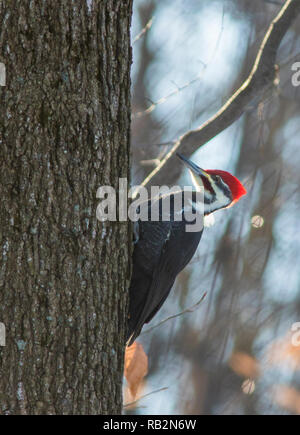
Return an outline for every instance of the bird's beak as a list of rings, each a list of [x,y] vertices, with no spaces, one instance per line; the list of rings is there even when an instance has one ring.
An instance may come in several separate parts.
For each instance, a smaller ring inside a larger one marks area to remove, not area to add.
[[[206,171],[199,167],[194,163],[190,160],[185,157],[181,154],[177,153],[177,155],[184,163],[187,168],[191,171],[192,175],[200,177],[203,181],[208,180],[208,181],[211,185],[212,179],[211,181],[211,177]]]

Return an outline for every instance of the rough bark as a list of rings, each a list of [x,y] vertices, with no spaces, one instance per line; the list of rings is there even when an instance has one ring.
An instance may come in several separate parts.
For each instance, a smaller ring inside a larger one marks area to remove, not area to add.
[[[132,0],[44,1],[3,0],[0,4],[0,61],[6,64],[7,84],[1,88],[0,133],[1,146],[0,157],[0,321],[6,325],[6,346],[0,348],[0,414],[85,414],[120,413],[122,405],[122,378],[128,283],[130,276],[131,229],[128,223],[101,223],[96,219],[97,189],[100,185],[118,186],[118,177],[129,177],[130,90],[130,27]]]

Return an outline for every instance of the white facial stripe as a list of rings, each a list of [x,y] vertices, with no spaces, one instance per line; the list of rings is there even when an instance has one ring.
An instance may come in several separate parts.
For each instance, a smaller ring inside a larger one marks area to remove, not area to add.
[[[189,204],[187,205],[185,205],[185,207],[174,213],[177,215],[181,215],[184,213],[182,212],[190,213],[194,213],[195,210],[198,214],[203,215],[204,213],[204,208],[202,203],[193,202],[190,198],[189,200]]]
[[[202,202],[200,203],[196,202],[192,202],[192,200],[189,200],[190,207],[190,211],[191,211],[193,207],[194,208],[196,212],[202,215],[203,215],[204,211],[203,203]]]
[[[198,181],[194,174],[192,170],[189,169],[190,174],[194,185],[196,189],[196,191],[200,192],[203,191],[204,188],[202,182],[200,178]],[[199,182],[200,179],[200,184]]]
[[[224,193],[224,192],[214,184],[213,188],[215,193],[214,197],[210,192],[206,191],[205,192],[205,197],[207,201],[204,205],[205,207],[205,214],[211,213],[221,208],[224,208],[230,205],[231,201]]]
[[[230,204],[231,200],[224,194],[223,190],[222,190],[217,187],[215,187],[216,199],[219,204],[221,204],[225,205],[225,206]]]
[[[211,184],[214,191],[214,195],[206,189],[205,191],[201,178],[196,177],[192,170],[189,170],[193,183],[197,192],[200,192],[204,190],[205,199],[206,199],[204,206],[204,214],[208,214],[213,212],[219,209],[228,207],[231,203],[231,199],[226,196],[221,188],[219,188],[212,178],[209,175],[209,181]]]

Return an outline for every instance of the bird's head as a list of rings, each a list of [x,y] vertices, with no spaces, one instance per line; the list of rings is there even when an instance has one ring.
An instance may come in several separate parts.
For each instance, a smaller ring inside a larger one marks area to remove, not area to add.
[[[198,190],[204,187],[204,214],[207,215],[219,209],[230,207],[238,201],[241,197],[247,193],[247,191],[239,180],[228,172],[220,170],[203,170],[194,163],[182,155],[177,152],[177,155],[184,163],[190,171],[196,190]]]

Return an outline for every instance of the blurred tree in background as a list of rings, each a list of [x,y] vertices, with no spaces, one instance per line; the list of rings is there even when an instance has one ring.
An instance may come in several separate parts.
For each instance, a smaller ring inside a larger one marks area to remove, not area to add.
[[[202,167],[228,170],[241,178],[249,193],[236,207],[215,215],[215,225],[207,228],[192,263],[181,273],[170,296],[162,309],[145,331],[167,317],[195,304],[206,291],[207,296],[193,313],[181,315],[139,337],[149,357],[150,372],[141,395],[153,393],[142,399],[129,412],[148,414],[163,413],[226,414],[267,414],[300,413],[300,348],[292,340],[292,325],[300,320],[300,237],[299,233],[300,199],[300,158],[299,149],[300,87],[292,84],[293,66],[300,58],[300,30],[299,1],[193,0],[136,0],[135,5],[132,41],[134,47],[132,118],[133,184],[139,184],[168,153],[181,135],[200,126],[219,110],[249,76],[271,22],[280,12],[283,6],[294,7],[292,20],[287,11],[273,27],[276,51],[267,46],[266,62],[261,63],[260,83],[254,80],[252,93],[243,107],[240,103],[235,109],[242,112],[229,122],[227,118],[206,145],[200,140],[192,145],[186,141],[180,151],[188,155],[197,150],[193,158]],[[172,157],[153,180],[163,183],[173,183],[182,168]],[[179,182],[191,184],[185,172]],[[155,393],[161,386],[167,389]]]

